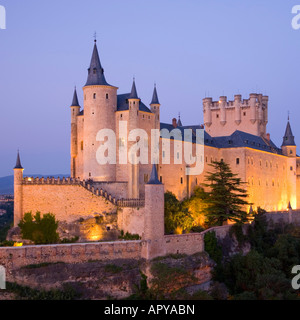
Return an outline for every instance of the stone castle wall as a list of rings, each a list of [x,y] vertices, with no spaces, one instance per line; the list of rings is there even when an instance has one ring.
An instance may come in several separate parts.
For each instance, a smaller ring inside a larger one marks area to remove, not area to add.
[[[113,242],[105,242],[91,243],[43,245],[18,247],[4,247],[0,248],[0,265],[4,266],[7,270],[13,269],[32,264],[61,262],[68,263],[77,263],[86,262],[94,260],[134,259],[140,259],[141,255],[141,241],[115,241]]]
[[[43,214],[48,212],[55,214],[57,220],[62,221],[71,222],[80,218],[84,218],[100,214],[116,211],[116,206],[114,205],[103,197],[96,195],[79,185],[70,185],[32,184],[33,185],[28,184],[22,185],[23,192],[22,199],[22,208],[23,214],[30,211],[34,214],[37,210]]]

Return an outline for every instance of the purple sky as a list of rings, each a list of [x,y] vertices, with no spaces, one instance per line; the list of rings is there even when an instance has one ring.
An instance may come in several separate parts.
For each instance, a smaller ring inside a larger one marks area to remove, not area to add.
[[[245,1],[219,0],[153,0],[149,1],[131,0],[112,0],[108,1],[92,0],[79,1],[75,0],[52,1],[30,0],[0,0],[0,5],[6,6],[7,18],[7,29],[0,32],[0,176],[11,175],[15,164],[17,148],[20,148],[22,164],[27,174],[48,174],[69,173],[70,109],[74,85],[77,85],[79,98],[82,106],[82,87],[85,83],[93,46],[93,33],[97,32],[100,58],[105,71],[106,80],[111,84],[119,87],[118,93],[130,92],[133,76],[135,76],[138,93],[146,105],[150,103],[153,90],[153,83],[156,82],[161,106],[161,122],[168,122],[180,112],[183,124],[203,124],[202,103],[205,92],[217,100],[220,95],[226,95],[231,101],[237,92],[247,98],[249,93],[257,91],[270,96],[268,129],[274,142],[280,146],[285,129],[288,109],[290,113],[291,123],[296,142],[300,144],[300,127],[297,121],[300,117],[299,77],[300,73],[300,30],[296,31],[291,28],[292,8],[298,2],[294,0],[249,0]]]

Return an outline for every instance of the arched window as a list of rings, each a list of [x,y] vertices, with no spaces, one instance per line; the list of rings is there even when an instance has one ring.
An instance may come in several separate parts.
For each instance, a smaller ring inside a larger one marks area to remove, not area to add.
[[[93,99],[96,99],[96,93],[93,94]]]

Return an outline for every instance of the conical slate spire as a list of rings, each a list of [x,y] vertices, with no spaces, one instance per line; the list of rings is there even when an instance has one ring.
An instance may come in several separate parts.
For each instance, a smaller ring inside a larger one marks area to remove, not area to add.
[[[179,113],[178,123],[177,121],[177,126],[180,127],[182,126],[181,117],[180,119],[180,115]]]
[[[16,163],[16,167],[15,165],[14,169],[23,169],[22,165],[21,164],[19,152],[19,149],[18,151]]]
[[[135,82],[135,79],[133,79],[132,89],[130,94],[129,99],[139,99],[137,93]]]
[[[72,106],[79,106],[80,107],[78,100],[76,88],[75,86],[74,93],[72,103],[71,107]]]
[[[152,170],[151,174],[150,179],[147,184],[152,184],[152,185],[156,184],[160,184],[162,183],[158,180],[158,176],[156,166],[157,165],[153,164],[152,169]]]
[[[155,84],[153,95],[152,100],[150,104],[150,105],[155,104],[160,104],[158,98],[156,87],[156,86]]]
[[[294,146],[296,145],[294,139],[289,121],[288,122],[286,128],[285,134],[283,138],[283,141],[282,146]]]
[[[109,85],[106,81],[104,75],[104,70],[101,65],[98,51],[96,43],[96,39],[95,42],[92,56],[90,66],[88,70],[88,77],[87,82],[84,86],[97,85]]]

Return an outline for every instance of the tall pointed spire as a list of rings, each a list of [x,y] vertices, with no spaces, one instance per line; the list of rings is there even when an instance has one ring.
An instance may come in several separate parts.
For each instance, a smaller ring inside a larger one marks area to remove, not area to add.
[[[71,107],[72,106],[79,106],[80,107],[78,100],[77,91],[76,92],[76,88],[75,86],[74,93],[72,103]]]
[[[90,66],[88,70],[88,78],[86,83],[85,86],[94,85],[106,85],[110,86],[106,81],[104,75],[104,70],[101,65],[98,51],[96,41],[95,39],[95,42],[91,60]]]
[[[182,126],[181,118],[180,117],[180,112],[179,115],[177,123],[177,126],[180,127]]]
[[[20,159],[19,150],[18,151],[17,155],[16,166],[15,165],[14,169],[23,169],[23,167],[22,167]]]
[[[282,146],[294,146],[296,145],[294,140],[294,136],[293,136],[289,120],[288,120],[286,128],[285,134],[283,138],[283,141]]]
[[[139,99],[137,93],[135,82],[135,77],[133,80],[132,89],[130,94],[129,99]]]
[[[154,89],[151,103],[150,104],[150,105],[155,104],[160,104],[158,98],[156,87],[156,86],[155,84]]]
[[[163,184],[158,180],[158,176],[156,166],[157,165],[153,164],[152,169],[152,170],[151,174],[150,179],[147,184]]]

